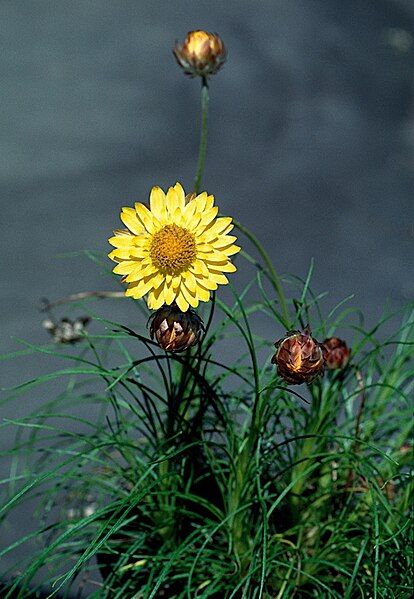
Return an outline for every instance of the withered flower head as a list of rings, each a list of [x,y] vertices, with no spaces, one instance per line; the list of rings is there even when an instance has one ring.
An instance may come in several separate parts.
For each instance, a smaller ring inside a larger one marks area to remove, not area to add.
[[[329,337],[323,342],[325,363],[327,368],[331,370],[345,368],[349,361],[351,353],[351,349],[347,346],[346,342],[336,337]]]
[[[288,332],[285,337],[275,343],[276,352],[272,359],[272,363],[276,365],[278,373],[284,380],[290,384],[310,383],[316,378],[323,375],[324,371],[324,358],[321,344],[312,337],[309,327],[306,327],[303,332],[297,331]]]
[[[80,317],[73,321],[67,318],[62,318],[59,322],[55,322],[50,318],[45,319],[42,323],[43,327],[48,330],[55,343],[69,344],[73,344],[83,339],[86,327],[90,321],[90,317]]]
[[[196,30],[188,33],[182,45],[176,42],[173,52],[179,65],[181,66],[185,73],[191,76],[198,76],[205,77],[215,74],[221,67],[225,61],[226,57],[226,50],[222,41],[218,35],[201,30]]]
[[[204,329],[202,320],[194,310],[190,309],[185,312],[181,311],[175,303],[170,306],[165,305],[155,312],[150,318],[150,334],[152,339],[156,339],[160,347],[166,351],[175,352],[182,352],[195,345],[201,340]]]

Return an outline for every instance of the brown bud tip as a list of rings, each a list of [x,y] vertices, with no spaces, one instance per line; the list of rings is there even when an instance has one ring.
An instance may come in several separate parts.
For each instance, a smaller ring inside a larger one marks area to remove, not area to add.
[[[311,383],[316,378],[323,375],[324,371],[324,359],[322,345],[312,337],[310,330],[307,326],[303,332],[298,331],[288,332],[285,337],[275,343],[276,348],[276,352],[272,359],[272,363],[276,364],[278,374],[289,384]]]
[[[150,334],[152,339],[156,339],[158,345],[166,351],[175,352],[180,352],[184,351],[200,342],[204,331],[203,321],[194,310],[190,309],[183,313],[174,303],[170,306],[165,305],[155,312],[150,318]]]
[[[327,368],[331,370],[345,368],[350,360],[351,350],[347,345],[345,341],[335,337],[329,337],[323,342],[325,363]]]
[[[400,448],[400,450],[399,450],[402,455],[405,455],[409,453],[412,449],[409,443],[405,442]]]
[[[217,35],[201,30],[188,32],[183,44],[176,43],[173,52],[178,63],[185,73],[191,76],[198,76],[205,77],[215,74],[221,67],[224,63],[226,58],[226,50],[221,38]]]

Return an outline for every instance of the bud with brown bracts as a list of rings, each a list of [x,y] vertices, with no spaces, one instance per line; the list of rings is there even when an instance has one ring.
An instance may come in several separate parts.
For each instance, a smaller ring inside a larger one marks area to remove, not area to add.
[[[200,342],[204,331],[203,321],[194,310],[190,309],[183,313],[174,303],[170,306],[165,305],[155,312],[150,318],[150,334],[152,339],[155,338],[159,346],[166,351],[173,352],[181,352],[186,350]]]
[[[226,58],[226,50],[220,37],[215,34],[200,30],[188,32],[183,44],[176,43],[173,52],[178,63],[187,75],[195,76],[207,77],[216,73],[224,63]]]
[[[325,365],[329,370],[344,369],[349,362],[351,354],[351,349],[347,346],[346,342],[336,337],[330,337],[323,341]]]
[[[278,374],[288,383],[292,385],[295,384],[310,383],[318,377],[323,375],[324,371],[324,363],[323,348],[321,344],[313,338],[309,327],[306,327],[303,332],[297,331],[287,332],[286,336],[275,343],[276,352],[272,359],[272,363],[276,365]]]

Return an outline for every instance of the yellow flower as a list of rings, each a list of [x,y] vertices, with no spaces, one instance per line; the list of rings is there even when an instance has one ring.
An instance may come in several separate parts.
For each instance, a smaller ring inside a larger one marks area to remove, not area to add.
[[[153,187],[150,194],[150,210],[143,203],[136,203],[134,208],[123,208],[120,217],[128,229],[115,231],[115,236],[108,240],[116,249],[109,254],[110,258],[118,263],[114,270],[116,274],[123,275],[123,281],[129,284],[125,295],[138,299],[148,294],[147,300],[149,308],[155,310],[164,304],[171,305],[174,301],[184,313],[190,307],[196,308],[200,301],[207,302],[210,298],[210,292],[217,289],[219,284],[228,284],[228,279],[224,273],[234,272],[236,268],[228,257],[236,253],[241,249],[234,244],[236,237],[228,234],[234,226],[230,217],[217,217],[218,208],[214,206],[214,197],[204,192],[196,196],[186,196],[181,184],[177,183],[165,194],[160,187]]]

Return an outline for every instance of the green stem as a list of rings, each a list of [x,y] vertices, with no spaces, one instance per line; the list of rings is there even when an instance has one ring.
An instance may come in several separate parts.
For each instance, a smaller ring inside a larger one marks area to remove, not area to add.
[[[207,132],[208,128],[207,124],[208,114],[208,105],[209,97],[207,80],[204,76],[202,80],[201,97],[201,107],[202,111],[201,120],[201,131],[198,160],[197,169],[194,186],[194,191],[197,195],[200,191],[201,183],[204,171],[207,145]]]
[[[194,186],[194,193],[199,194],[201,183],[204,171],[207,145],[207,134],[208,128],[207,124],[208,114],[208,104],[209,98],[207,78],[203,76],[202,80],[201,95],[201,129],[198,160]],[[184,394],[185,392],[188,373],[188,366],[190,362],[191,354],[191,350],[187,350],[185,358],[185,362],[182,366],[181,371],[181,375],[179,387],[180,391]]]
[[[237,228],[251,241],[258,251],[262,258],[270,274],[270,279],[278,298],[282,314],[281,315],[281,320],[287,331],[290,330],[292,327],[284,293],[280,280],[280,278],[277,274],[270,258],[260,242],[258,240],[253,233],[252,233],[245,227],[238,222],[234,221]]]
[[[294,516],[298,523],[301,518],[301,507],[303,504],[303,500],[301,496],[308,482],[307,478],[304,474],[309,466],[310,460],[315,461],[315,455],[326,450],[327,441],[324,436],[335,418],[335,414],[332,403],[332,396],[323,393],[323,389],[320,381],[309,386],[313,398],[309,415],[303,432],[309,436],[296,445],[295,459],[296,464],[292,469],[292,480],[297,479],[291,490],[292,496],[291,503]],[[320,484],[322,473],[319,479]]]

